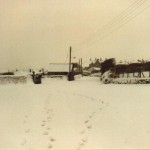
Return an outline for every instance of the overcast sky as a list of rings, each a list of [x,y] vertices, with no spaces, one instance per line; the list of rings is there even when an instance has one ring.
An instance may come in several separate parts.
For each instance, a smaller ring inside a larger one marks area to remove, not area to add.
[[[83,56],[83,62],[86,63],[91,58],[107,58],[114,57],[118,60],[123,59],[146,59],[150,58],[150,9],[146,9],[150,5],[150,1],[142,0],[0,0],[0,68],[5,68],[9,69],[14,68],[41,67],[47,66],[49,63],[56,62],[68,62],[67,54],[69,50],[69,46],[72,46],[73,54],[77,59]]]

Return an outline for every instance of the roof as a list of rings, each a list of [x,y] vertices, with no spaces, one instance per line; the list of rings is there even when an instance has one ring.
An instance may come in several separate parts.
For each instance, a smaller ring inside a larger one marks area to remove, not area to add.
[[[48,68],[48,72],[69,72],[69,64],[67,63],[50,63]],[[71,63],[71,69],[73,65]]]
[[[94,71],[100,71],[100,67],[92,67],[87,70]]]

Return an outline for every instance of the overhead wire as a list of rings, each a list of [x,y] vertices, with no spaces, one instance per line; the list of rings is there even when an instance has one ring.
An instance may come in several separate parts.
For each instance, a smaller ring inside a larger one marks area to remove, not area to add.
[[[115,28],[110,32],[100,38],[95,39],[94,43],[92,45],[96,42],[102,40],[108,36],[109,35],[118,30],[132,20],[139,15],[144,11],[150,7],[150,5],[148,5],[148,6],[141,10],[136,14],[124,22],[120,24],[120,25]],[[90,47],[91,47],[91,46],[90,45]]]
[[[93,39],[98,32],[101,32],[99,33],[107,31],[108,29],[112,27],[116,24],[121,21],[126,17],[128,17],[128,13],[129,14],[132,12],[138,7],[144,3],[146,3],[144,2],[148,0],[135,0],[137,1],[133,1],[135,2],[133,3],[123,11],[117,16],[111,20],[111,21],[104,25],[99,29],[90,35],[90,37],[83,42],[85,43],[86,41],[86,43]]]
[[[120,20],[118,25],[116,26],[114,26],[116,28],[113,28],[113,26],[109,29],[108,31],[110,32],[104,31],[108,33],[106,35],[101,35],[101,37],[96,36],[98,37],[97,38],[99,41],[103,39],[110,34],[116,31],[126,24],[140,14],[145,10],[149,8],[150,6],[149,5],[145,7],[144,6],[144,10],[143,8],[141,11],[139,7],[141,7],[145,2],[146,4],[147,0],[143,0],[139,1],[135,1],[138,2],[142,2],[142,3],[133,8],[131,12],[130,13],[128,12],[129,13]],[[94,39],[92,39],[92,42],[88,42],[87,45],[88,47],[89,43],[91,46],[91,43],[93,46],[93,43],[92,43],[94,41],[97,41],[95,39],[93,36]],[[134,14],[134,13],[136,10],[137,12]],[[129,5],[128,9],[130,7]],[[116,21],[115,24],[117,23]],[[110,30],[111,29],[112,27],[112,30]],[[137,9],[138,7],[139,9]],[[131,16],[132,15],[134,16]]]

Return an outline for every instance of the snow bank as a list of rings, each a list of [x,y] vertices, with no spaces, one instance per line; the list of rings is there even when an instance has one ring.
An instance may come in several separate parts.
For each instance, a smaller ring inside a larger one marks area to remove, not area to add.
[[[11,83],[12,84],[16,84],[20,83],[23,84],[27,82],[27,76],[11,76],[7,75],[9,76],[6,75],[4,76],[0,76],[0,84],[6,84]]]

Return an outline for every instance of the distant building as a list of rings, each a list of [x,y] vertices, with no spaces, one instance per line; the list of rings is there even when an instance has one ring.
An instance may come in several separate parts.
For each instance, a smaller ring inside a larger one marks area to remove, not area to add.
[[[68,75],[69,71],[69,64],[67,63],[50,63],[47,71],[47,75]],[[73,72],[74,68],[74,64],[71,64],[71,72]]]
[[[96,73],[100,72],[100,67],[91,67],[87,70],[91,73]]]

